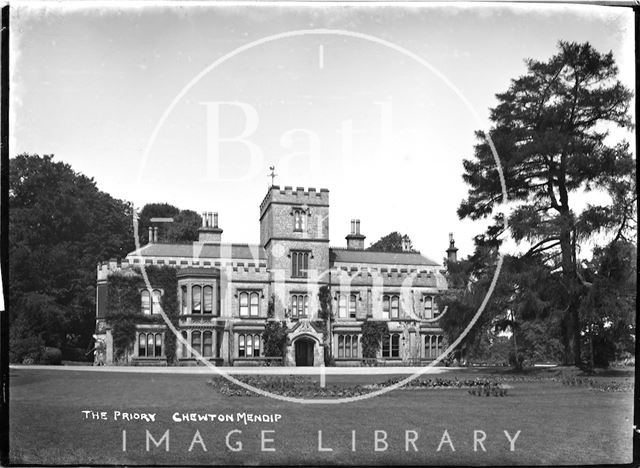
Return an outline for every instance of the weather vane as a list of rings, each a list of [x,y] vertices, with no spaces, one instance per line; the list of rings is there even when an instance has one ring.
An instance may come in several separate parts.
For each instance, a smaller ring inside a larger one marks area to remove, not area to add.
[[[276,166],[270,166],[269,168],[271,171],[271,173],[267,176],[271,177],[271,185],[273,188],[274,184],[274,180],[276,176],[275,171],[274,173],[275,167]]]

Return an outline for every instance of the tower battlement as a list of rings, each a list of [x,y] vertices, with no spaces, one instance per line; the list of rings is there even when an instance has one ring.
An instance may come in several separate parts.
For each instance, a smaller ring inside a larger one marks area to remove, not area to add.
[[[324,188],[318,189],[311,187],[307,189],[303,187],[298,187],[294,188],[289,186],[282,187],[275,185],[270,187],[265,197],[260,205],[260,217],[262,218],[266,210],[271,203],[286,203],[306,205],[325,206],[329,206],[329,190]]]

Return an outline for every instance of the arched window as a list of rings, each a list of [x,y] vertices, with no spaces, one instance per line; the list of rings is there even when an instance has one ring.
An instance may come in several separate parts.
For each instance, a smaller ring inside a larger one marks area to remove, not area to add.
[[[139,334],[138,343],[138,356],[141,357],[145,357],[146,355],[146,334],[142,333]]]
[[[352,318],[356,318],[356,316],[357,296],[355,294],[351,294],[350,296],[349,307],[349,317]]]
[[[396,358],[400,356],[400,334],[385,334],[383,338],[382,351],[382,357]]]
[[[246,356],[245,351],[245,337],[244,335],[240,335],[239,337],[238,346],[238,356],[240,357],[244,357]]]
[[[359,353],[358,352],[358,335],[352,335],[352,344],[351,342],[352,348],[352,357],[358,357]]]
[[[162,334],[158,332],[155,336],[155,351],[154,356],[158,357],[162,356]]]
[[[152,306],[151,313],[154,314],[158,314],[160,313],[161,301],[161,296],[162,294],[160,290],[155,289],[152,293]]]
[[[206,357],[211,357],[212,355],[213,346],[212,333],[211,331],[205,331],[203,334],[203,356]]]
[[[307,277],[308,262],[309,252],[303,251],[291,251],[292,267],[292,277]]]
[[[308,295],[304,295],[304,317],[308,317],[309,299]]]
[[[390,296],[384,294],[383,299],[383,318],[387,319],[389,318],[390,310]]]
[[[346,305],[346,296],[342,294],[339,295],[338,304],[338,316],[341,318],[346,318],[347,314]]]
[[[433,297],[431,296],[425,296],[424,301],[424,317],[427,318],[432,318],[433,308]]]
[[[260,355],[260,335],[254,335],[254,357],[259,357]]]
[[[344,357],[344,346],[345,336],[343,335],[339,335],[338,338],[338,357],[340,358]]]
[[[238,357],[245,357],[249,358],[254,357],[260,357],[260,335],[256,334],[256,335],[247,334],[247,335],[242,334],[238,336]]]
[[[249,315],[249,297],[248,293],[244,292],[241,292],[239,296],[239,314],[241,317],[245,317]]]
[[[154,336],[152,333],[148,333],[147,336],[147,357],[151,357],[154,356],[154,344],[155,344],[154,340]]]
[[[203,291],[203,314],[213,314],[213,290],[212,286],[204,286]]]
[[[192,314],[200,314],[202,310],[201,307],[201,286],[197,285],[196,285],[192,287]]]
[[[144,315],[150,315],[151,313],[151,307],[150,294],[148,290],[142,290],[141,293],[141,310]]]
[[[292,317],[297,317],[298,315],[298,308],[297,310],[298,304],[298,296],[296,295],[292,295],[291,300],[291,307]]]
[[[391,340],[391,357],[399,357],[400,355],[400,338],[399,334],[393,334]]]
[[[187,288],[187,286],[182,285],[184,286],[181,286],[181,312],[183,315],[187,315],[189,313],[188,310]]]
[[[437,357],[441,355],[443,351],[443,336],[441,335],[439,335],[435,338],[437,339],[436,344],[436,350],[435,348],[436,356],[434,357]]]
[[[399,297],[396,295],[392,296],[391,297],[391,318],[398,318],[399,314]]]
[[[257,292],[255,292],[250,294],[250,316],[255,317],[259,316],[259,296]]]
[[[181,334],[184,341],[185,342],[181,344],[181,351],[182,349],[181,356],[183,358],[187,358],[188,356],[188,351],[186,343],[188,342],[188,338],[187,333],[186,331],[182,331]]]
[[[252,357],[253,355],[253,336],[251,335],[246,335],[246,356],[248,357]]]
[[[424,354],[425,358],[431,358],[433,357],[432,352],[432,335],[426,335],[425,338],[425,352]]]
[[[201,347],[201,332],[199,331],[193,331],[191,335],[191,345],[194,351],[195,352],[200,353],[202,352]]]
[[[304,231],[305,227],[305,221],[306,215],[304,211],[304,210],[299,209],[295,209],[294,212],[294,231]]]

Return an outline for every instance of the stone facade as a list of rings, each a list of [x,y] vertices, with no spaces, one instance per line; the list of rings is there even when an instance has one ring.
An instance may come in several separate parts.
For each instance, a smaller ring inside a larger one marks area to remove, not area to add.
[[[97,336],[106,350],[95,359],[110,365],[114,360],[113,339],[110,326],[105,320],[107,312],[107,280],[110,274],[133,274],[132,266],[165,265],[177,268],[177,290],[180,313],[177,326],[176,361],[183,365],[197,365],[204,359],[216,365],[256,365],[273,364],[272,359],[265,356],[262,335],[265,326],[270,298],[274,301],[274,320],[286,322],[288,338],[283,365],[324,365],[325,354],[333,356],[336,365],[359,365],[372,363],[362,358],[362,324],[368,320],[383,321],[388,327],[376,360],[399,365],[426,363],[440,355],[444,348],[436,297],[448,287],[438,264],[416,252],[377,252],[364,250],[365,236],[360,233],[360,220],[352,220],[346,248],[329,247],[329,190],[271,186],[260,206],[260,245],[224,243],[216,214],[205,212],[199,241],[188,244],[159,243],[157,238],[120,261],[114,260],[97,265]],[[135,345],[122,359],[131,364],[166,364],[165,339],[167,333],[173,333],[166,325],[155,323],[137,325]],[[331,300],[332,318],[327,323],[319,319],[319,291],[322,286],[328,286]],[[164,292],[140,292],[149,295],[141,312],[153,315],[159,305],[157,300]],[[456,256],[452,238],[447,253]],[[325,353],[324,346],[330,347],[330,353]]]

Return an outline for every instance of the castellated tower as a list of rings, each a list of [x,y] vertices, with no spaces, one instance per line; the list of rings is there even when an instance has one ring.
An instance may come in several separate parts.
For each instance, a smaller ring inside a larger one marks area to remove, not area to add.
[[[276,316],[283,317],[315,319],[318,310],[317,295],[319,286],[327,283],[329,266],[329,191],[325,189],[301,188],[271,186],[260,206],[260,241],[266,252],[271,282],[271,292],[275,295]]]

